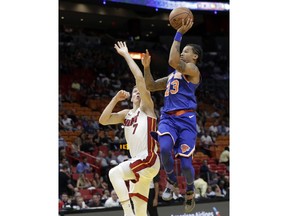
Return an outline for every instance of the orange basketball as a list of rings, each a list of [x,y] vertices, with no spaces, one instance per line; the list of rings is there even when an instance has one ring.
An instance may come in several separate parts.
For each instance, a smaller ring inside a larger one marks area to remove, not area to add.
[[[182,23],[182,19],[184,19],[185,24],[188,18],[192,18],[193,20],[193,15],[190,9],[189,9],[185,7],[177,7],[170,12],[169,17],[169,21],[171,26],[176,30],[177,30],[181,27]]]

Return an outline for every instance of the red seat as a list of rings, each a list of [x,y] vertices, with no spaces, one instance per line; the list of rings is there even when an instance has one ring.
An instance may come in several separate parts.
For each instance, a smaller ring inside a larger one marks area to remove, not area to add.
[[[91,199],[92,198],[92,194],[90,190],[86,189],[79,189],[79,193],[80,191],[82,198],[83,196],[84,201],[87,201]]]

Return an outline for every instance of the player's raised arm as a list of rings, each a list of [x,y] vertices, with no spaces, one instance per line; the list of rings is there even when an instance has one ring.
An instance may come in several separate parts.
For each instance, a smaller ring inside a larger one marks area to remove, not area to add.
[[[191,62],[187,62],[186,58],[190,58],[192,56],[187,56],[190,54],[190,50],[188,50],[193,48],[186,46],[183,50],[181,54],[180,51],[180,46],[183,34],[185,34],[193,25],[193,20],[188,18],[186,23],[184,23],[184,18],[182,21],[182,26],[178,29],[176,33],[170,50],[169,61],[169,65],[181,73],[190,76],[198,76],[199,72],[198,68],[195,63]]]
[[[125,42],[118,41],[117,44],[114,45],[114,47],[121,56],[123,56],[127,63],[130,69],[133,74],[136,81],[136,87],[138,88],[142,102],[145,107],[151,109],[149,110],[154,110],[154,104],[151,97],[150,93],[147,89],[146,87],[144,78],[141,71],[138,66],[129,54],[128,49]]]
[[[148,90],[153,92],[154,91],[165,90],[168,77],[166,77],[158,79],[155,81],[151,73],[150,66],[151,61],[151,57],[148,50],[146,48],[146,51],[141,59],[142,64],[144,67],[144,77],[146,85],[146,86]]]
[[[125,122],[124,121],[125,117],[129,110],[127,109],[125,109],[116,113],[114,113],[112,112],[117,103],[124,100],[129,98],[130,97],[130,93],[126,91],[122,90],[120,90],[111,100],[102,113],[99,119],[99,123],[103,125],[116,124]]]

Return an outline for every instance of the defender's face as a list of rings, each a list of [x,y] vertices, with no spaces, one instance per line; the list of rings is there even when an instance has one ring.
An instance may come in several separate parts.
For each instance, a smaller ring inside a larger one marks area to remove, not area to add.
[[[137,88],[134,88],[132,92],[131,102],[134,102],[132,103],[136,102],[140,102],[140,100],[141,102],[140,93]]]

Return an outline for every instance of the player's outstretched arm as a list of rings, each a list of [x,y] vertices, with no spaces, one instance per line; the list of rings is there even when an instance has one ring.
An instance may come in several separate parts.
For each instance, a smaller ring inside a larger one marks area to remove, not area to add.
[[[114,108],[119,101],[122,101],[127,99],[130,97],[130,93],[126,91],[122,90],[120,90],[112,99],[106,107],[102,113],[99,119],[99,123],[103,125],[116,124],[123,123],[126,115],[127,114],[129,110],[127,109],[125,109],[116,113],[114,113],[112,112]]]
[[[181,73],[187,75],[191,76],[195,76],[198,75],[199,71],[197,66],[193,63],[187,63],[183,61],[180,57],[180,46],[183,34],[185,34],[193,25],[193,21],[192,19],[188,19],[186,23],[184,23],[184,18],[182,21],[182,25],[177,31],[175,35],[174,40],[170,49],[169,61],[169,65]]]
[[[125,42],[118,41],[117,44],[114,45],[114,47],[121,56],[123,56],[127,63],[136,81],[136,87],[138,88],[140,95],[142,102],[143,100],[143,105],[151,110],[154,110],[154,104],[149,91],[148,91],[146,87],[144,78],[140,69],[134,60],[133,60],[128,51],[128,49]]]
[[[155,91],[165,90],[168,77],[166,77],[158,79],[155,81],[151,73],[150,66],[151,61],[151,57],[148,50],[146,48],[146,51],[141,59],[141,62],[144,68],[144,77],[147,89],[150,91],[154,92]]]

